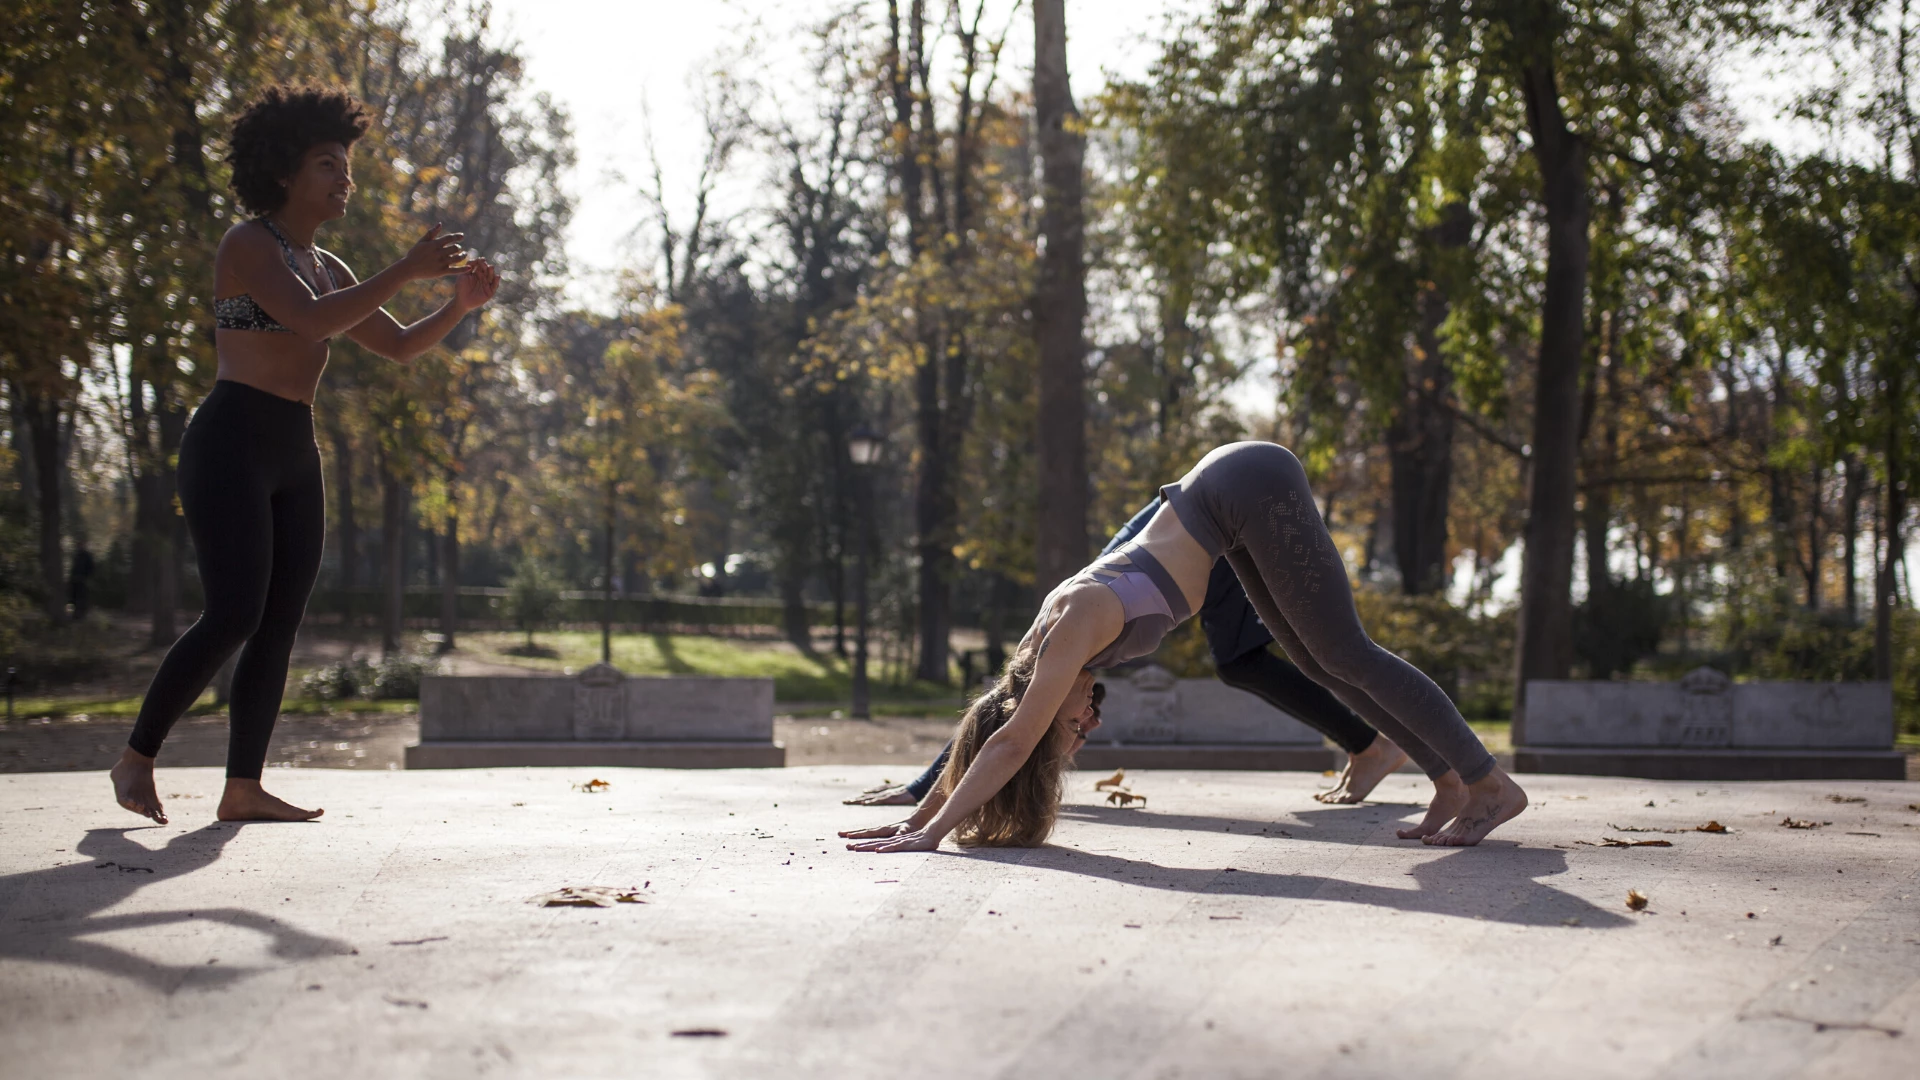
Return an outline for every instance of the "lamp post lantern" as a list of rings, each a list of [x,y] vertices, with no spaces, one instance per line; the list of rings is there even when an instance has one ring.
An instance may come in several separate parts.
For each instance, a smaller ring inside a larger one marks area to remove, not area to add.
[[[862,425],[855,428],[848,436],[848,453],[854,467],[857,503],[855,599],[857,615],[855,652],[852,678],[850,714],[857,719],[870,719],[870,697],[867,666],[868,654],[868,588],[869,536],[872,529],[872,469],[878,462],[886,445],[883,436]]]

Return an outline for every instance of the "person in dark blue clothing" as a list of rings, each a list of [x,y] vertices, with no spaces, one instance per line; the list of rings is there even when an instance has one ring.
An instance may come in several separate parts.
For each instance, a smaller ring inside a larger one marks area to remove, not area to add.
[[[1378,783],[1407,760],[1406,754],[1293,664],[1266,648],[1274,640],[1258,617],[1233,569],[1224,558],[1215,561],[1199,616],[1219,678],[1229,686],[1252,693],[1330,738],[1348,754],[1347,766],[1335,788],[1315,794],[1319,802],[1348,804],[1362,802]],[[903,785],[884,785],[843,801],[852,805],[915,805],[926,797],[947,765],[952,742],[918,778]],[[1114,551],[1143,529],[1163,504],[1158,496],[1126,523],[1102,550],[1103,555]]]

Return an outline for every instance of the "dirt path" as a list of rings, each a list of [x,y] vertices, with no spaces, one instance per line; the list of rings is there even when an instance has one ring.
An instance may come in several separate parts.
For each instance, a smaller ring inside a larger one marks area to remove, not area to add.
[[[885,717],[872,721],[775,718],[775,739],[788,747],[788,765],[841,764],[899,764],[903,782],[936,756],[951,730],[951,721]],[[267,757],[270,767],[344,768],[382,770],[403,768],[405,746],[418,741],[417,712],[282,716]],[[123,748],[132,721],[122,717],[76,716],[0,723],[0,773],[93,770],[108,768]],[[228,728],[224,716],[193,716],[181,720],[170,735],[161,764],[172,767],[219,767],[225,764]]]

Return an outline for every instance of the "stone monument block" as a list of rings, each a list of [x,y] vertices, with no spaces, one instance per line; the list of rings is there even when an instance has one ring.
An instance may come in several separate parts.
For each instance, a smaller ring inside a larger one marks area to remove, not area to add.
[[[1890,683],[1733,682],[1721,672],[1702,666],[1675,683],[1580,681],[1530,681],[1527,686],[1524,746],[1515,747],[1516,770],[1638,776],[1660,779],[1904,779],[1905,757],[1893,750],[1894,722]]]
[[[1076,758],[1081,768],[1149,767],[1209,769],[1306,770],[1322,771],[1336,764],[1335,752],[1326,748],[1319,733],[1253,695],[1228,686],[1216,679],[1180,679],[1155,664],[1130,672],[1110,672],[1100,678],[1108,690],[1102,708],[1102,724]]]
[[[589,765],[655,767],[782,767],[785,749],[772,741],[773,683],[768,679],[687,676],[633,677],[600,663],[573,676],[428,676],[421,684],[421,743],[407,748],[407,768],[493,767],[533,765]]]

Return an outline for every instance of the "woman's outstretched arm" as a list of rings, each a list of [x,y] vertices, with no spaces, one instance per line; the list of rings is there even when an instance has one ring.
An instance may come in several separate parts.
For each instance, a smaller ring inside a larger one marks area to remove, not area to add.
[[[1112,638],[1124,621],[1118,599],[1108,590],[1097,586],[1077,591],[1040,644],[1034,676],[1012,717],[987,740],[954,791],[925,824],[895,836],[879,838],[848,845],[853,850],[884,852],[933,850],[950,833],[998,792],[1015,774],[1050,731],[1061,708],[1079,680],[1085,663]]]
[[[455,276],[455,296],[426,317],[404,326],[383,309],[377,309],[362,321],[346,330],[348,338],[379,355],[404,364],[430,350],[447,336],[465,315],[490,301],[496,293],[500,282],[500,275],[485,259],[476,259]],[[348,280],[354,280],[351,269],[328,252],[322,256]]]
[[[442,234],[437,224],[422,237],[405,256],[370,279],[319,296],[287,266],[283,252],[275,238],[264,228],[238,227],[230,231],[221,246],[220,258],[232,260],[232,268],[259,306],[299,337],[318,342],[345,332],[371,317],[408,282],[454,273],[463,251],[461,234]]]

